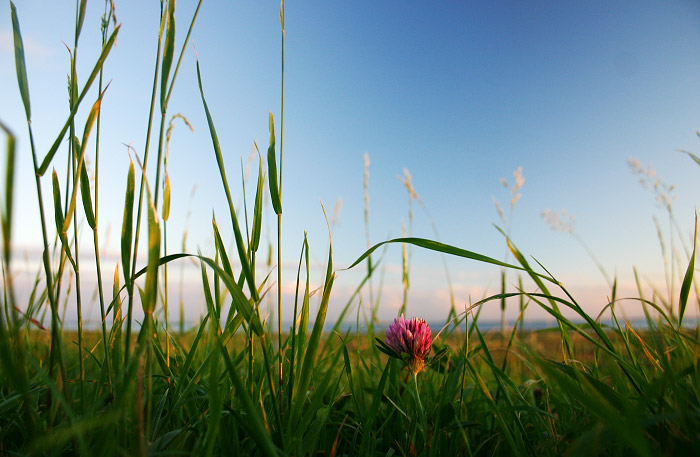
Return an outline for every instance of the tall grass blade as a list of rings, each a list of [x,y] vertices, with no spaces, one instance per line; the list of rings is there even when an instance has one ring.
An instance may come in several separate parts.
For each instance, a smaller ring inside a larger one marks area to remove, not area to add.
[[[307,391],[315,366],[314,361],[319,344],[330,298],[330,294],[335,277],[335,273],[329,273],[325,281],[323,295],[310,338],[306,350],[300,370],[298,387],[295,394],[290,415],[290,423],[295,425],[296,420],[301,416],[301,409],[306,399]],[[330,261],[331,254],[329,252],[329,263]]]
[[[26,67],[23,43],[16,8],[13,2],[11,0],[10,2],[12,21],[14,46],[15,62],[16,71],[19,89],[23,104],[25,109],[25,114],[28,122],[31,118],[31,109],[29,95],[29,90]]]
[[[161,85],[160,101],[161,107],[161,111],[164,115],[166,108],[166,98],[168,79],[173,59],[175,40],[175,19],[174,15],[175,9],[175,0],[168,0],[167,9],[167,18],[166,35],[165,39],[162,64]]]
[[[697,236],[697,213],[695,216],[695,228],[693,242],[693,249],[687,269],[685,274],[680,293],[679,304],[679,328],[681,327],[683,318],[687,304],[693,279],[695,259]]]
[[[143,304],[143,310],[146,315],[152,315],[155,309],[156,302],[158,295],[158,271],[160,256],[160,244],[161,238],[160,227],[156,209],[151,196],[150,191],[147,186],[148,204],[148,261],[146,270],[145,293],[145,301]]]
[[[63,230],[65,220],[63,214],[61,204],[61,197],[58,176],[54,169],[52,176],[53,193],[54,205],[54,216],[56,225],[56,229],[64,251],[74,269],[75,269],[75,263],[71,255],[70,247],[65,229]]]
[[[0,128],[4,131],[7,136],[6,157],[5,179],[4,200],[4,204],[2,208],[2,226],[3,248],[3,254],[6,264],[6,268],[9,268],[11,256],[11,243],[10,245],[12,222],[13,196],[13,192],[15,168],[15,137],[11,131],[0,121]],[[9,275],[9,271],[5,273]]]
[[[76,43],[81,32],[84,21],[87,5],[87,0],[80,0],[80,2],[78,10],[78,14],[76,22],[75,39]]]
[[[268,180],[271,198],[273,207],[276,214],[282,214],[281,200],[278,185],[277,169],[276,162],[275,143],[274,122],[273,115],[270,111],[269,116],[269,121],[270,143],[268,149],[267,162],[268,160]]]
[[[262,159],[259,154],[259,166],[255,200],[254,206],[253,225],[250,248],[252,252],[257,252],[259,247],[261,236],[263,202],[264,188],[264,178],[262,166]]]
[[[84,98],[95,79],[98,75],[113,46],[121,26],[119,24],[114,30],[105,44],[99,57],[95,65],[71,111],[67,120],[62,129],[57,136],[55,141],[47,153],[37,171],[41,177],[45,173],[60,145],[66,132],[72,123],[75,115],[83,98]]]
[[[93,210],[92,198],[91,195],[89,178],[87,172],[86,166],[82,166],[80,174],[80,181],[81,199],[83,204],[83,208],[85,213],[88,224],[93,231],[96,227],[96,223],[95,216]]]
[[[259,296],[255,284],[250,264],[247,255],[237,218],[231,197],[220,147],[220,145],[214,124],[204,96],[198,59],[196,63],[198,84],[211,136],[217,162],[228,203],[237,248],[242,269],[251,294],[255,302],[259,301]]]
[[[133,214],[135,186],[135,173],[133,161],[130,161],[127,178],[127,182],[125,196],[125,201],[121,237],[121,253],[122,269],[126,286],[130,291],[133,286],[130,276],[133,226]]]
[[[97,100],[93,105],[86,121],[82,139],[82,143],[79,150],[78,161],[76,176],[80,176],[84,167],[84,159],[88,138],[89,140],[90,133],[99,113],[102,98],[105,94],[104,90]],[[69,206],[67,210],[64,224],[63,231],[67,231],[70,225],[75,208],[78,189],[79,186],[74,186]],[[94,215],[93,217],[93,224],[94,222]]]

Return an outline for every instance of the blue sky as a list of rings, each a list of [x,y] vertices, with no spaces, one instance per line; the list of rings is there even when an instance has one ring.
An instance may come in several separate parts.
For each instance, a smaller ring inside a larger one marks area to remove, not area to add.
[[[319,280],[329,241],[320,202],[330,210],[342,198],[341,220],[332,228],[336,267],[346,267],[364,251],[363,192],[363,154],[370,155],[371,238],[374,243],[399,234],[408,217],[407,192],[397,177],[407,169],[444,242],[502,259],[506,243],[492,224],[501,224],[492,197],[507,208],[511,194],[499,183],[502,176],[512,183],[514,170],[521,166],[525,181],[512,218],[512,234],[520,249],[542,262],[595,312],[605,304],[606,283],[584,250],[572,237],[551,231],[539,216],[543,209],[566,210],[576,216],[576,230],[609,272],[616,273],[624,290],[633,290],[632,266],[659,285],[664,268],[652,215],[668,226],[666,214],[626,165],[627,158],[636,157],[645,169],[650,163],[664,182],[675,185],[674,211],[683,231],[690,234],[700,171],[678,148],[700,153],[700,78],[700,4],[691,1],[491,2],[358,1],[354,2],[289,1],[286,6],[283,257],[289,266],[296,262],[304,231],[308,232]],[[281,38],[278,1],[236,2],[204,2],[191,38],[200,59],[205,94],[219,133],[235,201],[240,201],[240,163],[246,163],[255,140],[264,154],[268,144],[267,112],[274,112],[279,136]],[[123,28],[105,69],[111,84],[104,100],[100,192],[102,238],[110,225],[111,251],[116,254],[128,157],[124,142],[143,153],[159,15],[159,2],[116,2],[116,15]],[[187,48],[168,114],[185,114],[196,131],[176,125],[169,160],[173,194],[169,246],[177,245],[190,209],[188,249],[211,252],[211,213],[226,222],[227,211],[196,82],[193,46]],[[25,43],[35,134],[42,157],[65,120],[68,55],[61,41],[73,44],[73,2],[16,1]],[[30,251],[40,239],[28,141],[14,71],[9,8],[0,10],[0,85],[3,89],[0,118],[18,134],[19,150],[14,241],[18,247]],[[446,285],[439,255],[413,250],[409,310],[437,319],[445,312]],[[459,259],[448,260],[459,306],[496,287],[499,270]],[[89,5],[78,54],[79,78],[85,79],[99,50],[99,20],[104,4],[93,1]],[[384,317],[394,315],[400,298],[400,247],[387,250]],[[178,51],[195,4],[181,0],[177,5]],[[359,271],[339,272],[337,308],[358,280]],[[435,238],[425,213],[415,204],[414,236]],[[276,238],[274,218],[268,218],[270,239]],[[64,157],[52,163],[62,177]],[[484,315],[497,316],[495,303]],[[293,281],[293,271],[284,269],[287,281]],[[91,240],[83,234],[84,252]]]

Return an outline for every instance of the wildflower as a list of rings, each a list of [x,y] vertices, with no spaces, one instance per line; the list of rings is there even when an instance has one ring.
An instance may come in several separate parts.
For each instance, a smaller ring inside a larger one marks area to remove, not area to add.
[[[411,371],[414,375],[421,371],[425,366],[425,359],[431,349],[432,340],[430,327],[422,318],[413,318],[407,321],[402,313],[387,330],[385,343],[398,357],[402,358]]]

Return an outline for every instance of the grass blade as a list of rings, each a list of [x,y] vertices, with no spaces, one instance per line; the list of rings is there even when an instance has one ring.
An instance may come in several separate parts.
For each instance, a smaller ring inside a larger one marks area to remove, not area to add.
[[[45,173],[60,145],[66,132],[71,124],[82,100],[85,96],[101,69],[113,46],[121,26],[122,25],[118,25],[111,34],[109,39],[105,44],[99,57],[93,69],[71,111],[67,120],[52,146],[49,150],[37,171],[41,177]]]
[[[59,183],[57,174],[54,169],[52,176],[53,193],[54,203],[54,216],[56,225],[56,229],[64,251],[74,269],[75,269],[75,263],[70,252],[70,246],[67,238],[66,231],[63,230],[65,220],[63,214],[61,207],[61,197]]]
[[[135,185],[135,173],[133,161],[130,161],[127,178],[127,183],[125,196],[125,200],[121,238],[121,252],[122,268],[126,286],[129,291],[133,286],[131,282],[130,274],[131,262],[131,254],[133,226],[133,213]]]
[[[254,209],[252,234],[251,241],[251,251],[256,252],[258,251],[261,235],[262,216],[264,187],[264,178],[262,166],[262,160],[259,155],[259,167]]]
[[[680,293],[679,304],[679,320],[678,325],[681,326],[686,307],[693,278],[696,248],[697,234],[697,213],[695,219],[695,229],[693,243],[693,249],[687,269],[685,274]]]
[[[279,215],[282,214],[281,199],[278,186],[277,168],[276,163],[275,143],[274,122],[273,115],[270,111],[269,119],[270,144],[268,148],[268,153],[267,157],[268,165],[268,181],[272,203],[275,213]]]
[[[250,264],[247,255],[231,196],[229,188],[219,142],[215,127],[203,93],[199,63],[197,59],[196,63],[198,83],[203,104],[211,136],[216,158],[222,181],[228,202],[236,244],[242,269],[252,297],[257,303],[259,296],[254,281]]]
[[[383,245],[393,243],[403,243],[410,244],[433,251],[440,252],[481,262],[523,271],[528,271],[524,268],[503,262],[487,256],[428,239],[412,237],[402,237],[378,243],[371,247],[348,267],[345,269],[351,269],[363,261],[368,257],[377,249]],[[552,282],[552,279],[545,275],[533,272],[537,276],[546,280]]]
[[[84,159],[88,138],[89,140],[90,133],[99,113],[101,102],[105,92],[107,89],[105,89],[97,100],[93,105],[86,121],[82,139],[82,145],[80,145],[76,175],[80,175],[84,166]],[[70,225],[75,208],[78,188],[80,186],[74,186],[69,206],[66,212],[66,216],[63,228],[63,231],[67,231]]]
[[[148,260],[146,272],[145,291],[145,300],[143,307],[145,314],[152,314],[155,309],[156,300],[158,295],[158,280],[157,280],[160,255],[160,246],[161,236],[159,222],[156,209],[151,196],[150,191],[147,186],[148,204]]]
[[[167,24],[162,65],[160,102],[161,104],[161,112],[165,115],[166,105],[166,98],[168,78],[173,59],[175,40],[175,20],[174,16],[175,8],[175,0],[169,0],[167,7]]]
[[[0,127],[7,135],[6,161],[5,178],[5,182],[4,205],[2,209],[2,224],[3,252],[5,261],[9,267],[11,256],[10,242],[12,223],[13,193],[15,162],[15,138],[11,131],[0,121]]]
[[[16,9],[14,4],[11,0],[10,2],[12,21],[16,72],[17,76],[20,93],[24,107],[27,121],[31,120],[31,111],[29,95],[29,91],[27,75],[25,59],[23,43]]]

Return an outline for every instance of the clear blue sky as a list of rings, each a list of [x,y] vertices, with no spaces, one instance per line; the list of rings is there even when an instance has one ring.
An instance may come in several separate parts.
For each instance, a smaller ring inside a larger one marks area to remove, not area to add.
[[[487,2],[349,1],[345,2],[289,1],[286,5],[285,113],[283,198],[284,216],[283,256],[290,265],[297,261],[304,230],[308,231],[316,267],[327,257],[327,233],[319,201],[330,211],[339,197],[343,201],[340,222],[332,228],[336,267],[345,267],[364,251],[363,194],[363,154],[370,154],[371,237],[374,243],[399,234],[408,214],[406,190],[397,178],[407,167],[416,189],[446,243],[502,259],[506,243],[491,223],[501,223],[491,198],[496,197],[507,210],[511,194],[498,182],[502,176],[512,183],[514,170],[521,165],[525,182],[513,215],[512,234],[521,250],[536,257],[576,293],[593,313],[605,304],[605,282],[583,248],[567,235],[551,231],[539,216],[543,209],[566,210],[576,215],[576,230],[610,273],[617,273],[623,287],[632,287],[632,265],[660,285],[663,268],[653,215],[666,224],[665,213],[627,168],[626,159],[636,156],[645,169],[650,163],[665,182],[676,185],[674,210],[683,230],[689,233],[700,184],[700,169],[676,149],[700,152],[700,35],[700,4],[693,1]],[[205,92],[219,135],[236,201],[240,201],[240,163],[247,160],[255,140],[264,154],[268,144],[267,111],[274,112],[279,136],[281,39],[278,1],[242,2],[204,1],[192,37],[200,62]],[[104,70],[112,82],[104,100],[101,165],[102,234],[111,225],[111,250],[116,253],[128,159],[124,142],[143,152],[159,16],[159,2],[114,2],[122,31]],[[211,215],[214,210],[220,223],[229,220],[196,82],[193,46],[188,47],[168,113],[184,113],[195,128],[194,134],[177,124],[168,163],[174,190],[169,245],[178,246],[188,208],[192,210],[188,248],[212,252]],[[16,1],[24,38],[37,146],[42,157],[65,120],[68,55],[61,41],[73,45],[73,2]],[[18,134],[19,150],[14,241],[23,250],[34,248],[40,238],[28,140],[14,70],[9,4],[0,10],[0,118]],[[440,319],[445,310],[446,287],[439,255],[412,250],[410,312]],[[498,270],[467,261],[449,260],[459,306],[497,286]],[[78,53],[80,82],[84,81],[99,50],[99,20],[104,3],[90,1]],[[384,317],[394,315],[400,296],[400,247],[388,249]],[[177,3],[178,51],[196,2]],[[359,272],[339,272],[337,308],[356,283]],[[415,204],[414,236],[434,238],[425,213]],[[60,175],[65,159],[61,154],[54,164]],[[275,238],[276,224],[269,218],[270,240]],[[84,252],[91,246],[89,236],[83,235]],[[191,205],[188,198],[194,185],[198,186]]]

